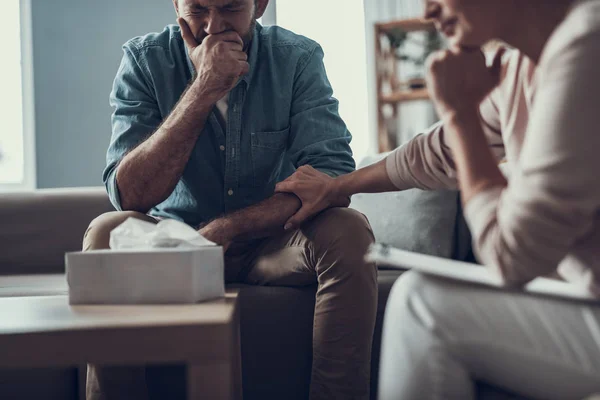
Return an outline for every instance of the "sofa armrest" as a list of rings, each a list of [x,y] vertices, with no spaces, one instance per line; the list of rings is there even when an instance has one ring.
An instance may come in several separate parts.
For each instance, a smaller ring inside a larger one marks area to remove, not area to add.
[[[47,273],[57,273],[64,272],[64,254],[68,251],[75,251],[81,249],[82,238],[91,220],[103,213],[114,210],[103,187],[93,188],[47,189],[28,192],[0,194],[0,275]]]

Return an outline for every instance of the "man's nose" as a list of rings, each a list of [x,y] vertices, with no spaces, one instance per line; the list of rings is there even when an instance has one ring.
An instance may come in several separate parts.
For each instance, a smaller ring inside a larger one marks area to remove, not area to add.
[[[219,12],[215,10],[211,10],[207,18],[205,25],[205,33],[208,35],[212,35],[221,33],[227,30],[225,21],[222,17]]]

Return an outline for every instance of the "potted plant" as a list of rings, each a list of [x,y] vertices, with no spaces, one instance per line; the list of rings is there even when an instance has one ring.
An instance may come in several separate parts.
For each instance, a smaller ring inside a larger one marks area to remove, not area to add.
[[[408,32],[400,28],[394,28],[386,32],[386,35],[394,54],[395,58],[400,61],[409,63],[415,66],[417,70],[421,71],[420,74],[414,76],[408,80],[408,88],[413,90],[425,87],[424,72],[424,66],[427,59],[432,53],[444,47],[444,42],[440,34],[435,30],[422,31],[422,35],[415,35],[414,32]],[[417,47],[420,51],[408,51],[407,44],[413,48]]]

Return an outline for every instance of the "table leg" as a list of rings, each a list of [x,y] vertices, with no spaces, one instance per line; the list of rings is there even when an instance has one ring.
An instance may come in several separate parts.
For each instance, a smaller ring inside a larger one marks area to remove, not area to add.
[[[239,329],[236,329],[232,339],[231,349],[233,350],[231,360],[227,362],[210,363],[190,362],[187,365],[187,396],[188,400],[241,400],[243,396],[242,389],[242,374]]]
[[[78,371],[78,399],[81,400],[86,400],[86,394],[87,372],[87,364],[82,364],[77,367]]]
[[[225,361],[213,362],[189,361],[187,365],[187,396],[188,400],[242,400],[243,395],[242,384],[241,343],[239,320],[239,313],[236,312],[233,323],[229,342],[223,350],[223,354],[228,354],[231,356]]]
[[[235,400],[241,400],[243,397],[242,372],[241,345],[241,341],[239,325],[238,325],[234,332],[233,342],[232,363],[232,371],[233,395]]]

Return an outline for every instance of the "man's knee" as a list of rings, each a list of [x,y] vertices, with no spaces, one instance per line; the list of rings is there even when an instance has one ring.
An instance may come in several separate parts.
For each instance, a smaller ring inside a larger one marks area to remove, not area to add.
[[[116,211],[103,214],[93,220],[90,224],[84,236],[82,245],[83,251],[103,249],[109,248],[110,232],[130,217],[150,222],[156,222],[155,219],[147,215],[133,211]]]
[[[339,260],[342,268],[346,272],[359,272],[375,276],[376,268],[374,264],[365,261],[365,256],[370,246],[374,241],[373,233],[369,223],[364,215],[355,210],[346,208],[333,208],[324,212],[314,219],[306,234],[310,236],[317,255],[328,254]]]
[[[314,237],[319,244],[328,245],[333,245],[340,244],[345,247],[352,246],[367,247],[374,242],[374,236],[370,225],[366,217],[358,211],[348,208],[332,208],[323,212],[312,221],[312,225],[314,232]]]

